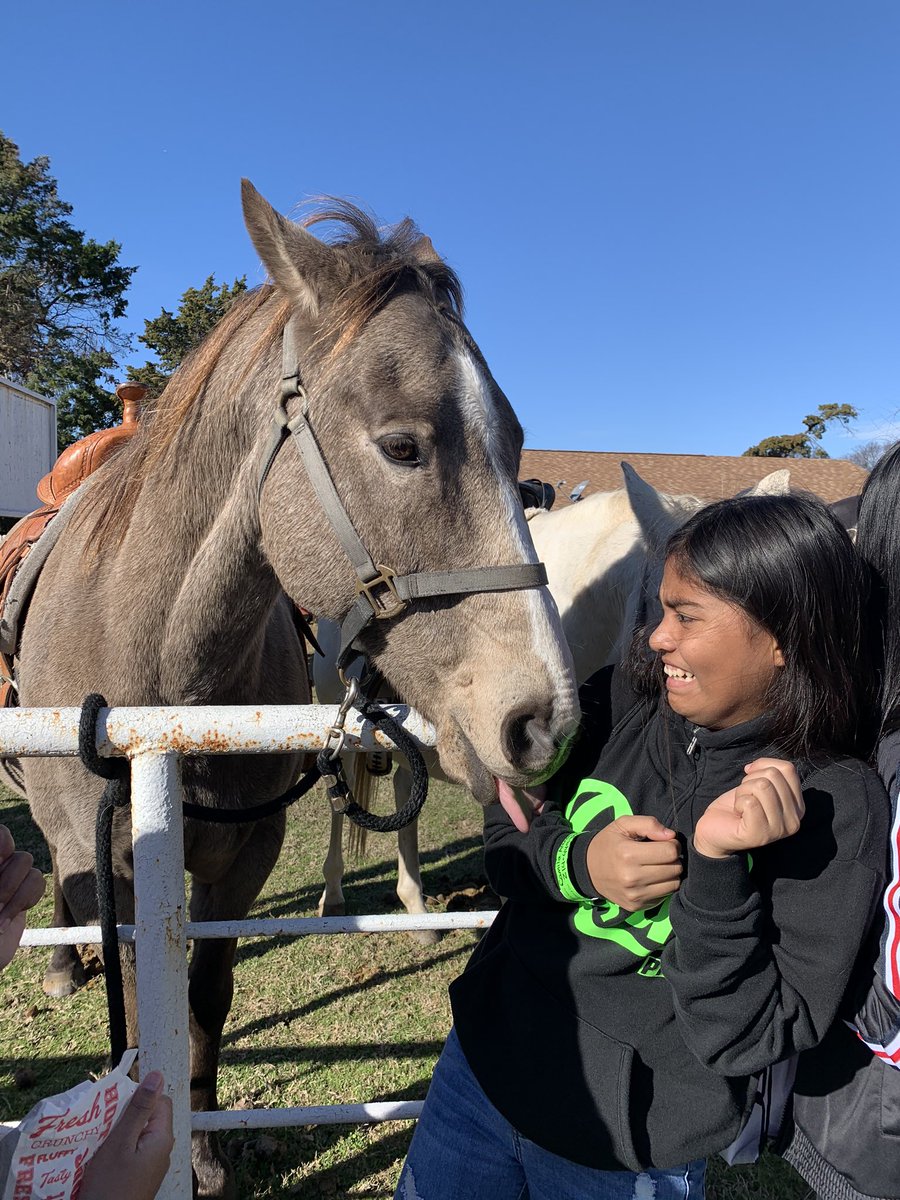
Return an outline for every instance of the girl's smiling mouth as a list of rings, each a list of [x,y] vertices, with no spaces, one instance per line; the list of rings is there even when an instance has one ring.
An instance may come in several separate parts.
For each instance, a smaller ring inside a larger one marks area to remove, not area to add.
[[[664,672],[667,678],[667,684],[675,684],[692,682],[695,678],[693,674],[685,669],[674,666],[666,662],[663,662]]]

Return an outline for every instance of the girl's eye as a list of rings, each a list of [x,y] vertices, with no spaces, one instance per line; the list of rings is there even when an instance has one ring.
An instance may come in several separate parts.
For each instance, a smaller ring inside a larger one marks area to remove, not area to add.
[[[418,466],[421,462],[419,455],[419,450],[415,440],[407,435],[396,434],[386,436],[380,440],[379,445],[382,452],[389,460],[408,466]]]
[[[675,614],[677,621],[682,624],[686,624],[690,623],[693,619],[692,617],[686,614],[676,611]]]

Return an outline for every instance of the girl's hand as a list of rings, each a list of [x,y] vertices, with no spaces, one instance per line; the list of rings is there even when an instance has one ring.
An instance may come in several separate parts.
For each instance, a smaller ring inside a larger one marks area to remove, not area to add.
[[[141,1083],[113,1130],[86,1166],[79,1200],[107,1200],[111,1197],[126,1197],[130,1200],[154,1200],[167,1171],[174,1142],[171,1099],[162,1092],[164,1081],[160,1072],[150,1072]]]
[[[790,837],[798,831],[805,810],[799,778],[793,764],[784,760],[761,758],[744,766],[745,779],[735,788],[718,797],[707,809],[698,821],[694,831],[693,841],[695,849],[707,858],[723,858],[737,852],[748,851]]]
[[[5,967],[11,960],[18,946],[25,926],[26,910],[37,904],[44,892],[45,884],[43,876],[33,865],[33,859],[29,853],[15,850],[15,845],[9,830],[0,824],[0,968]]]
[[[654,816],[629,815],[620,817],[593,836],[587,851],[587,865],[593,885],[599,895],[629,912],[652,906],[678,889],[682,873],[680,848],[674,831],[662,825]]]

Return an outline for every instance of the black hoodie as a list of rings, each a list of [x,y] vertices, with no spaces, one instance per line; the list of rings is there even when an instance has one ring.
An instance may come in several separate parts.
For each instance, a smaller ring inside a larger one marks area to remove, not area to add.
[[[707,805],[742,779],[744,766],[767,750],[763,718],[715,732],[688,724],[662,701],[632,705],[597,756],[609,724],[609,675],[582,693],[586,732],[569,763],[550,785],[548,803],[527,834],[519,833],[498,803],[485,812],[486,867],[493,888],[508,899],[461,977],[450,986],[454,1021],[468,1062],[492,1103],[521,1134],[552,1152],[592,1167],[614,1170],[671,1167],[721,1150],[735,1138],[752,1104],[752,1074],[821,1040],[836,1015],[881,890],[889,805],[877,775],[849,757],[799,765],[807,811],[797,835],[747,855],[711,860],[693,851],[690,834]],[[684,878],[675,895],[646,911],[631,913],[593,895],[585,857],[593,833],[627,812],[651,815],[678,832],[684,848]]]

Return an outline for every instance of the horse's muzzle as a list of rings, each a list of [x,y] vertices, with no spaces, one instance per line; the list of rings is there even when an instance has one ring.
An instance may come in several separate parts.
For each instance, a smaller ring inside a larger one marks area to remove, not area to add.
[[[578,723],[566,722],[564,728],[558,728],[558,723],[553,720],[553,707],[549,705],[524,705],[506,715],[501,727],[501,744],[505,757],[517,772],[529,777],[545,776],[547,769],[563,761]]]

